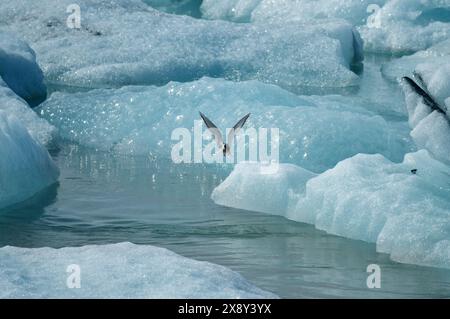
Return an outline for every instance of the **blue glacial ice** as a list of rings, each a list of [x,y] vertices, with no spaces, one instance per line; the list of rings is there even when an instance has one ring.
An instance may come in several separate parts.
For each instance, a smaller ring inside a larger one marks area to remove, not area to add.
[[[170,159],[172,146],[178,142],[171,140],[171,133],[173,129],[180,127],[192,129],[195,120],[199,120],[198,111],[202,111],[223,130],[234,125],[234,122],[248,112],[252,113],[246,127],[280,128],[280,160],[284,162],[295,163],[313,171],[322,171],[333,166],[341,160],[359,153],[380,153],[395,161],[401,161],[404,154],[415,148],[409,137],[409,129],[406,122],[390,121],[372,109],[375,104],[337,96],[297,96],[276,86],[253,81],[236,82],[210,78],[203,79],[188,83],[179,83],[173,82],[161,87],[151,86],[147,87],[133,86],[116,89],[99,89],[81,93],[54,93],[37,111],[52,124],[59,128],[59,132],[62,138],[94,148],[125,154],[150,155],[155,158]]]
[[[373,155],[360,154],[340,162],[333,168],[319,175],[314,174],[302,168],[287,164],[280,164],[277,174],[261,174],[260,164],[250,163],[238,164],[228,178],[213,191],[212,198],[217,204],[249,210],[281,215],[291,220],[313,224],[318,228],[332,234],[376,243],[378,251],[389,254],[393,260],[406,263],[450,268],[450,178],[450,167],[432,158],[427,151],[422,150],[415,153],[406,154],[403,163],[394,163],[379,154]],[[411,169],[418,169],[416,174],[411,173]]]
[[[31,104],[35,105],[45,100],[47,93],[47,89],[43,81],[44,79],[42,71],[36,62],[36,57],[34,51],[29,47],[27,43],[8,33],[0,32],[0,76],[13,91],[22,98]]]
[[[26,101],[32,104],[40,102],[46,98],[47,92],[46,86],[43,82],[43,74],[36,62],[34,52],[25,42],[10,34],[4,33],[0,33],[0,109],[9,115],[14,115],[28,130],[31,135],[42,144],[46,145],[50,145],[55,135],[56,129],[46,121],[38,117],[30,108]]]
[[[46,89],[43,83],[42,73],[36,63],[33,51],[22,41],[10,35],[1,33],[0,38],[0,153],[0,209],[20,202],[32,196],[44,188],[56,182],[59,172],[49,155],[44,145],[50,145],[55,135],[55,128],[46,121],[38,117],[22,97],[34,102],[46,96]]]
[[[6,111],[0,109],[0,208],[2,208],[24,201],[46,187],[56,182],[59,174],[59,171],[45,148],[30,135],[26,127],[24,127],[18,118]]]
[[[237,24],[224,21],[213,21],[197,19],[187,16],[167,14],[156,10],[140,1],[110,0],[107,7],[92,0],[81,0],[76,3],[80,6],[82,18],[81,29],[70,29],[66,24],[67,15],[65,11],[71,0],[56,0],[34,1],[21,0],[2,4],[0,11],[2,18],[1,30],[19,33],[35,50],[47,80],[54,84],[92,88],[142,84],[164,84],[170,81],[189,81],[206,76],[233,79],[257,79],[289,88],[301,86],[316,87],[345,87],[358,85],[358,76],[350,70],[350,65],[361,60],[361,40],[352,25],[342,21],[328,21],[312,23],[293,22],[287,23],[280,21],[264,25],[256,24]]]
[[[147,245],[136,245],[129,243],[114,244],[98,246],[68,247],[59,249],[47,248],[20,248],[7,246],[0,249],[0,258],[2,265],[0,269],[0,298],[181,298],[278,298],[273,294],[262,290],[249,283],[241,275],[222,266],[186,258],[165,249]],[[80,270],[80,288],[68,288],[67,281],[72,272],[65,272],[71,264],[80,267],[68,269]]]
[[[13,116],[20,120],[21,125],[25,126],[31,136],[40,143],[47,146],[51,146],[56,136],[56,128],[51,125],[45,120],[39,117],[29,106],[23,99],[16,95],[0,77],[0,111],[2,111],[6,114]]]

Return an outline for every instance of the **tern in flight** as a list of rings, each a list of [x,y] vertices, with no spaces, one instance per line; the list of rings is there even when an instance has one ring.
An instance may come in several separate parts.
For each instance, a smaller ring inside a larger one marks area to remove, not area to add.
[[[227,142],[229,143],[224,143],[221,132],[213,122],[206,117],[203,113],[199,112],[201,117],[208,129],[214,136],[216,142],[220,149],[222,149],[223,155],[224,156],[230,155],[230,151],[235,135],[237,135],[239,131],[244,125],[250,115],[250,113],[246,115],[236,123],[229,133],[227,137]]]

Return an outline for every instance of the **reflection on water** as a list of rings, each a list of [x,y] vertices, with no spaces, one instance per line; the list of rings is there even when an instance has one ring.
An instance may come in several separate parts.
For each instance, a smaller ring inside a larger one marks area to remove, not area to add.
[[[28,247],[57,247],[112,243],[127,241],[140,244],[150,244],[165,247],[187,257],[214,262],[231,268],[239,272],[256,285],[284,297],[450,297],[450,271],[392,263],[386,255],[375,253],[375,245],[328,235],[316,230],[312,226],[294,222],[278,217],[217,206],[210,199],[210,192],[229,174],[229,167],[194,165],[177,165],[161,162],[154,162],[144,157],[121,157],[67,145],[54,157],[61,169],[60,184],[47,189],[25,204],[0,213],[0,246],[9,245]],[[380,264],[382,271],[382,289],[370,290],[366,287],[366,266],[373,263]]]

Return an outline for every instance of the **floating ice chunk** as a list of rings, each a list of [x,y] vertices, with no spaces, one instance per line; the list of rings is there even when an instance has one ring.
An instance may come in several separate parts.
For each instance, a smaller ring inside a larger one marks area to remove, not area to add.
[[[43,82],[43,73],[37,64],[34,51],[23,41],[8,33],[0,32],[0,76],[15,93],[32,105],[36,105],[45,100],[47,93],[47,89]]]
[[[215,188],[211,196],[214,202],[220,205],[237,208],[268,213],[275,215],[283,215],[292,209],[291,205],[295,200],[295,196],[305,191],[305,186],[307,181],[316,175],[298,166],[290,164],[282,164],[271,174],[265,174],[265,168],[258,163],[239,163],[235,167],[231,174],[225,181]]]
[[[56,182],[59,172],[45,148],[31,137],[27,129],[21,124],[17,118],[3,110],[0,110],[0,209],[20,202],[30,197],[44,188]]]
[[[51,144],[56,135],[56,129],[45,120],[38,117],[36,113],[31,109],[28,104],[13,92],[0,77],[0,111],[4,111],[5,114],[12,115],[19,119],[22,125],[24,125],[28,130],[31,136],[44,145],[51,146]]]
[[[128,154],[142,154],[167,159],[171,158],[171,147],[179,141],[171,141],[171,133],[176,128],[186,128],[191,131],[195,120],[199,120],[198,111],[202,111],[219,126],[222,131],[233,126],[237,120],[247,113],[252,113],[245,128],[280,128],[280,157],[282,161],[299,164],[313,171],[321,171],[331,167],[341,160],[361,152],[370,153],[381,153],[398,162],[413,147],[409,139],[409,129],[407,123],[389,122],[381,116],[369,110],[371,106],[350,104],[348,99],[335,97],[300,97],[273,85],[264,84],[256,81],[234,82],[218,79],[204,78],[190,83],[171,83],[162,87],[124,87],[120,89],[100,89],[82,93],[54,93],[38,110],[43,117],[58,128],[63,138],[94,148]]]
[[[361,61],[361,44],[351,25],[341,21],[308,24],[276,22],[256,25],[202,20],[189,17],[162,13],[137,0],[128,1],[118,0],[105,1],[81,0],[77,2],[81,9],[82,20],[80,29],[70,29],[66,24],[67,16],[65,10],[72,0],[53,0],[33,1],[22,0],[2,4],[0,11],[2,22],[0,29],[15,32],[22,35],[36,51],[47,80],[51,83],[92,88],[142,84],[164,84],[170,81],[189,81],[206,76],[239,80],[256,79],[294,89],[298,87],[339,87],[358,86],[359,77],[350,70],[351,63]]]
[[[292,220],[314,224],[317,228],[340,236],[377,243],[377,250],[391,255],[393,260],[408,263],[450,268],[450,180],[450,167],[430,157],[426,150],[406,155],[403,163],[395,164],[380,155],[366,155],[360,154],[339,163],[333,168],[315,177],[310,173],[299,167],[280,165],[279,173],[272,175],[259,174],[260,168],[254,164],[238,164],[228,178],[213,191],[212,198],[217,204],[280,215]],[[417,169],[416,174],[411,173],[412,169]]]
[[[295,210],[299,219],[303,219],[310,209],[315,208],[314,224],[319,228],[331,233],[351,238],[377,242],[378,251],[389,253],[394,260],[410,263],[446,267],[450,267],[450,252],[448,248],[439,252],[444,259],[434,258],[428,254],[449,238],[450,192],[449,176],[450,168],[431,158],[426,151],[406,155],[403,164],[394,164],[379,156],[360,155],[340,163],[335,168],[308,182],[305,198],[300,199]],[[417,169],[417,175],[410,173],[411,169]]]
[[[345,19],[356,25],[363,24],[369,14],[367,11],[368,6],[375,4],[381,5],[385,3],[385,0],[349,0],[345,1],[337,0],[276,0],[278,1],[269,0],[203,0],[201,8],[204,18],[215,19],[221,19],[239,22],[247,22],[251,21],[256,22],[275,20],[304,21],[308,21],[326,18],[340,18]]]
[[[2,262],[0,273],[0,298],[181,298],[278,298],[273,294],[262,290],[249,283],[241,275],[222,266],[186,258],[165,249],[147,245],[135,245],[130,242],[98,246],[68,247],[59,249],[47,248],[19,248],[7,246],[0,249],[0,258]],[[79,270],[80,275],[79,288],[70,289],[66,284],[71,273],[74,279]],[[70,265],[78,266],[68,269],[74,273],[66,271]]]
[[[425,49],[439,42],[449,39],[450,29],[450,0],[389,0],[383,7],[375,11],[371,17],[367,20],[367,24],[359,29],[365,42],[365,50],[376,52],[384,52],[409,53]]]

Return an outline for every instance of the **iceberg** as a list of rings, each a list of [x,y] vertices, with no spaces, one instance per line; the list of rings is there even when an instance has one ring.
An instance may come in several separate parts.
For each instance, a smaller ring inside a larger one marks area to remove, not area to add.
[[[0,209],[4,208],[23,201],[31,197],[39,191],[56,182],[59,174],[59,171],[45,148],[30,135],[26,127],[13,115],[6,111],[0,109]]]
[[[364,41],[366,51],[375,52],[404,54],[426,49],[442,41],[449,39],[450,29],[450,0],[388,0],[385,5],[375,11],[367,21],[366,25],[358,28]]]
[[[43,81],[44,79],[42,71],[36,62],[36,56],[34,51],[29,47],[27,43],[8,33],[0,32],[0,76],[7,85],[19,96],[28,102],[30,105],[34,106],[45,100],[47,93],[47,89]]]
[[[274,294],[262,290],[249,283],[241,275],[222,266],[186,258],[165,249],[147,245],[136,245],[129,243],[119,243],[99,246],[67,247],[59,249],[49,248],[22,248],[7,246],[0,249],[0,258],[2,265],[0,269],[0,298],[162,298],[232,298],[261,299],[278,297]],[[71,274],[79,274],[79,281],[70,282]]]
[[[406,122],[390,121],[371,109],[371,104],[337,96],[297,96],[276,86],[253,81],[236,82],[210,78],[203,79],[188,83],[180,83],[172,82],[162,87],[152,86],[147,87],[131,86],[118,89],[98,89],[80,93],[54,93],[36,110],[42,117],[58,128],[62,138],[96,149],[126,154],[149,155],[155,158],[170,159],[172,146],[177,142],[171,140],[171,132],[177,128],[186,128],[191,131],[195,120],[200,120],[198,111],[203,112],[223,130],[233,126],[236,120],[248,113],[252,113],[245,128],[280,128],[280,160],[284,162],[295,163],[313,171],[322,171],[333,166],[341,160],[359,153],[381,153],[396,161],[401,161],[404,154],[415,148],[409,137],[409,128]]]
[[[390,254],[391,259],[399,262],[438,267],[450,268],[450,189],[450,167],[432,158],[426,150],[406,154],[403,163],[394,163],[379,154],[372,155],[360,154],[340,162],[333,168],[319,175],[313,174],[303,168],[281,163],[277,174],[261,174],[260,164],[248,163],[238,164],[228,178],[215,188],[211,196],[214,202],[221,205],[279,215],[295,221],[313,224],[318,228],[329,233],[353,239],[376,243],[378,252]]]
[[[300,87],[340,88],[358,85],[359,77],[349,69],[351,64],[362,60],[362,43],[352,25],[342,21],[327,21],[313,24],[274,22],[266,25],[238,24],[225,21],[215,21],[196,19],[188,16],[168,14],[154,9],[138,0],[127,1],[121,0],[100,1],[84,0],[76,1],[80,9],[81,24],[79,30],[66,21],[75,13],[65,13],[72,0],[53,0],[33,1],[22,0],[2,4],[0,11],[2,18],[1,30],[20,34],[36,52],[47,81],[51,84],[87,88],[99,88],[129,85],[163,85],[170,81],[187,82],[206,76],[240,80],[255,79],[293,89]]]

